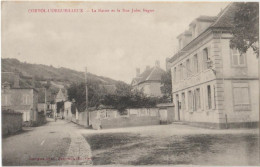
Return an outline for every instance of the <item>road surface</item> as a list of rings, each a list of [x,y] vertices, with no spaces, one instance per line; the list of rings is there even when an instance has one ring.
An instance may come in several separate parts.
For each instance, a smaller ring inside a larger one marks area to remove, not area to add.
[[[3,138],[2,143],[2,161],[3,165],[7,166],[12,165],[18,166],[33,165],[81,165],[92,164],[91,157],[91,152],[90,148],[88,144],[82,136],[77,132],[79,128],[77,125],[62,120],[58,120],[54,123],[53,119],[49,119],[47,124],[39,127],[27,128],[21,133],[9,137]]]

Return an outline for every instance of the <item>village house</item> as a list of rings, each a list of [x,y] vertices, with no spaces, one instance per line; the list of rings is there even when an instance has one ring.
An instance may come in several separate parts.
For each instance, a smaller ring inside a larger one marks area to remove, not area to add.
[[[64,116],[64,102],[67,100],[66,91],[65,89],[63,93],[62,89],[59,89],[59,91],[56,96],[55,98],[56,108],[55,106],[56,110],[56,111],[59,117],[60,116],[62,119]]]
[[[171,69],[172,79],[172,86],[173,102],[175,106],[175,121],[182,121],[190,124],[207,127],[223,128],[256,126],[259,122],[259,110],[258,61],[256,56],[250,48],[246,54],[241,54],[235,49],[230,49],[230,40],[233,36],[230,32],[235,12],[237,8],[236,3],[232,3],[219,13],[217,17],[205,16],[201,16],[197,18],[189,25],[189,29],[178,36],[179,44],[179,52],[172,57],[167,59],[167,69]]]
[[[161,76],[166,73],[163,69],[160,68],[160,66],[159,61],[156,61],[155,66],[151,68],[149,67],[151,66],[147,66],[144,72],[140,74],[140,68],[136,69],[136,76],[132,81],[131,86],[132,84],[133,89],[139,90],[143,90],[144,94],[155,97],[162,97],[163,95],[161,91]]]
[[[37,117],[38,111],[37,107],[38,101],[38,92],[36,89],[32,88],[20,88],[19,83],[19,74],[11,73],[2,73],[3,78],[2,79],[6,78],[5,75],[11,76],[15,76],[9,78],[15,78],[8,81],[10,81],[9,83],[6,79],[2,85],[1,98],[2,110],[9,110],[7,109],[13,110],[17,112],[21,112],[23,115],[23,121],[37,121]]]

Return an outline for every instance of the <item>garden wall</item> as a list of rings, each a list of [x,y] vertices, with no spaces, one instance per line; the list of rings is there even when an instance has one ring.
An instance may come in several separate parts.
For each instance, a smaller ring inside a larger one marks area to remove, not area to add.
[[[154,125],[158,125],[160,124],[160,120],[159,109],[157,108],[150,108],[152,109],[144,108],[141,108],[137,109],[127,109],[126,114],[127,115],[120,115],[117,110],[113,110],[109,109],[98,110],[90,112],[90,126],[91,124],[93,129],[97,129],[102,128],[100,129],[115,128],[128,127],[139,126]]]
[[[12,112],[4,112],[3,110],[2,115],[2,135],[4,136],[10,134],[12,134],[21,130],[22,130],[22,126],[23,122],[22,113]]]
[[[124,115],[121,115],[117,110],[113,109],[101,109],[99,110],[89,111],[89,122],[90,126],[94,129],[120,128],[124,127],[143,126],[152,125],[167,124],[172,123],[174,117],[173,112],[170,108],[166,109],[167,108],[161,109],[163,108],[139,108],[137,109],[127,109]],[[69,119],[73,122],[76,123],[85,127],[88,127],[87,122],[87,120],[88,116],[86,111],[84,112],[78,112],[78,111]]]

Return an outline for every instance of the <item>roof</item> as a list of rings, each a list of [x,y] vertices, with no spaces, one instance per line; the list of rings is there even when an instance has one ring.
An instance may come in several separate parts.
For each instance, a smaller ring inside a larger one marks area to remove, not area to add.
[[[132,85],[135,81],[137,85],[138,84],[149,81],[161,81],[161,76],[166,73],[164,70],[157,66],[152,67],[154,68],[147,69],[137,77],[134,78],[132,82]]]
[[[60,89],[56,97],[56,99],[60,99],[65,101],[66,100],[64,95],[61,89]]]
[[[234,20],[235,14],[238,9],[238,3],[232,3],[228,5],[223,11],[218,14],[218,18],[217,19],[210,27],[219,28],[229,28],[233,27]]]
[[[215,16],[207,16],[203,15],[201,16],[200,16],[190,23],[190,25],[196,24],[195,23],[196,21],[211,22],[217,21],[215,20],[219,17]]]
[[[200,20],[206,20],[211,21],[209,20],[214,20],[214,22],[204,31],[196,38],[190,41],[181,51],[186,49],[185,48],[185,47],[194,41],[203,34],[210,29],[221,28],[225,29],[229,29],[233,27],[234,20],[235,14],[235,13],[238,9],[238,3],[240,2],[234,2],[232,3],[231,3],[215,17],[209,16],[201,16],[195,20],[199,19]],[[167,61],[172,62],[173,62],[180,56],[180,52],[178,52],[172,57]]]

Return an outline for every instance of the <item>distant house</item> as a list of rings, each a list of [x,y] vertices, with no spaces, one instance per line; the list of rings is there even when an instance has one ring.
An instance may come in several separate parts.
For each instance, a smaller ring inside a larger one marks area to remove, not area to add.
[[[55,101],[56,103],[61,102],[66,100],[66,97],[60,88],[59,91],[56,96]]]
[[[37,121],[37,117],[38,111],[37,107],[38,101],[38,92],[36,89],[32,88],[26,88],[12,87],[10,83],[6,81],[2,85],[2,89],[1,93],[2,99],[2,110],[6,109],[10,109],[15,111],[23,113],[23,121]],[[16,84],[18,83],[15,83],[16,87],[17,86]]]
[[[160,68],[159,61],[156,61],[155,66],[151,68],[148,65],[146,68],[144,72],[140,74],[140,69],[137,69],[136,72],[136,77],[134,78],[133,79],[131,84],[133,88],[134,89],[139,90],[143,90],[144,93],[149,96],[159,97],[163,96],[163,95],[160,88],[161,88],[161,76],[166,73],[163,69]]]

